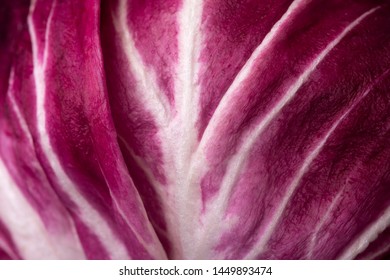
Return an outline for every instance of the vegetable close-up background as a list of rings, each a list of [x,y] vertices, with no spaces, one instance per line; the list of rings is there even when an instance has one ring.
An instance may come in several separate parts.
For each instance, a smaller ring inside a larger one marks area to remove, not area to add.
[[[0,1],[0,259],[390,259],[390,1],[369,0],[6,0]]]

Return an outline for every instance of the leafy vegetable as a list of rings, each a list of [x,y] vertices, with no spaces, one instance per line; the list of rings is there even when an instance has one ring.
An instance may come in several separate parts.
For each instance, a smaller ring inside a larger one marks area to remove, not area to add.
[[[261,0],[236,1],[218,0],[105,0],[67,1],[53,0],[17,1],[6,0],[0,12],[0,259],[325,259],[384,258],[390,253],[390,8],[389,1],[342,0]]]

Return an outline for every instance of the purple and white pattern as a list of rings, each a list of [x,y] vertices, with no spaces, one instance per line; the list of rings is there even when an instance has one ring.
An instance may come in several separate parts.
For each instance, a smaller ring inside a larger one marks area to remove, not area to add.
[[[373,259],[388,258],[390,253],[390,2],[377,0],[236,0],[67,0],[5,0],[0,9],[0,259]]]

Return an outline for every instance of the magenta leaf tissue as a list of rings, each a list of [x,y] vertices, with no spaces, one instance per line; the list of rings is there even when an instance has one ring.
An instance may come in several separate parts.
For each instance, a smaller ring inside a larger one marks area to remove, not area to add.
[[[0,7],[0,259],[378,259],[389,258],[390,248],[390,2],[366,0],[198,0],[31,0],[4,0]]]

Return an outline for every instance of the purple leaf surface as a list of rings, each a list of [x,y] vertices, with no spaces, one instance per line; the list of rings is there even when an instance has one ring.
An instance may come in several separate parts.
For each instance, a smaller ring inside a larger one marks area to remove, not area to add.
[[[239,1],[217,0],[88,0],[84,1],[38,0],[6,0],[0,8],[0,259],[384,259],[390,254],[390,1],[348,0],[257,0]]]

